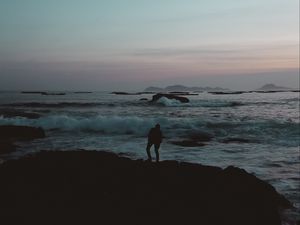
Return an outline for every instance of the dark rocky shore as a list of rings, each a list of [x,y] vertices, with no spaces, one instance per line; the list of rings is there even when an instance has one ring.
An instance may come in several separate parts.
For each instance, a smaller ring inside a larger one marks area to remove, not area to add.
[[[42,128],[38,128],[25,126],[3,125],[0,125],[0,155],[12,152],[16,150],[17,146],[14,142],[21,141],[29,141],[40,138],[44,138],[45,136],[45,132]]]
[[[165,161],[158,163],[152,163],[141,160],[134,160],[111,153],[91,151],[71,151],[67,152],[43,152],[16,160],[7,161],[0,166],[0,176],[1,180],[0,191],[1,195],[0,208],[0,215],[1,221],[9,221],[13,224],[88,224],[92,223],[103,224],[191,224],[216,225],[280,225],[279,209],[291,207],[291,204],[270,185],[241,169],[234,167],[223,169],[216,167],[173,161]]]

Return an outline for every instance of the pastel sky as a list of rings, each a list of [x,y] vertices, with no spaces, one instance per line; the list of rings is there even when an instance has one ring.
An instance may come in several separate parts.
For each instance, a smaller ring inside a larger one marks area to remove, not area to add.
[[[299,81],[299,0],[161,0],[157,1],[141,0],[0,0],[0,89],[25,90],[139,90],[149,86],[163,86],[177,84],[200,86],[220,86],[233,89],[255,89],[266,83],[273,83],[297,88]]]

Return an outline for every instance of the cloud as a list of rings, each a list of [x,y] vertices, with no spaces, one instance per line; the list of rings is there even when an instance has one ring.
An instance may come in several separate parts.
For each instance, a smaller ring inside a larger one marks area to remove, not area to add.
[[[195,56],[210,56],[231,55],[252,54],[250,55],[257,54],[268,54],[277,52],[281,52],[282,55],[286,51],[291,51],[299,48],[299,44],[297,43],[295,44],[280,44],[258,45],[223,45],[203,46],[185,47],[179,48],[173,47],[175,48],[146,48],[137,50],[131,54],[135,56],[154,57],[177,57],[190,55]]]

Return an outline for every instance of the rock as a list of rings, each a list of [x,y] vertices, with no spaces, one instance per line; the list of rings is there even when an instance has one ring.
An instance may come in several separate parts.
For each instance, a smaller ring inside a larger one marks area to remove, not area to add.
[[[287,91],[279,90],[275,90],[271,91],[273,90],[267,91],[260,90],[262,91],[257,90],[259,91],[254,91],[252,92],[259,93],[274,93],[281,92],[285,92]]]
[[[221,141],[224,143],[230,143],[234,142],[239,143],[250,143],[251,141],[247,139],[241,138],[227,138]]]
[[[201,147],[206,145],[206,144],[202,142],[210,142],[213,137],[213,135],[203,132],[195,132],[188,134],[186,137],[186,139],[179,141],[175,141],[171,142],[172,144],[185,147]]]
[[[36,119],[41,117],[41,115],[37,113],[30,112],[26,112],[19,110],[8,108],[4,108],[0,109],[0,115],[1,115],[6,118],[20,117],[24,117],[30,119]]]
[[[188,138],[195,141],[202,142],[207,142],[211,141],[211,140],[213,137],[214,136],[208,133],[202,132],[198,132],[196,133],[192,133],[188,135]]]
[[[42,92],[41,95],[48,95],[57,96],[66,95],[66,93],[62,93],[48,92]]]
[[[25,94],[34,94],[49,95],[66,95],[66,93],[58,92],[51,92],[37,91],[23,91],[20,93]]]
[[[25,94],[43,94],[47,92],[37,91],[23,91],[20,93]]]
[[[234,94],[242,94],[247,92],[243,91],[236,91],[234,92],[208,92],[211,94],[220,95],[224,95],[229,94],[227,95]]]
[[[170,99],[174,99],[179,101],[183,103],[188,103],[189,101],[189,99],[185,97],[180,96],[172,94],[166,94],[161,93],[154,95],[152,98],[151,102],[155,102],[159,100],[160,98],[164,97]]]
[[[16,146],[13,141],[29,141],[38,138],[43,138],[45,137],[45,133],[43,129],[41,128],[30,127],[24,126],[4,125],[0,126],[0,154],[3,154],[12,152],[16,150]]]
[[[8,141],[0,140],[0,154],[4,154],[12,152],[16,150],[16,144],[15,146],[12,142]]]
[[[156,92],[144,91],[142,92],[136,92],[139,94],[156,94]]]
[[[95,151],[65,151],[63,152],[43,152],[17,160],[8,161],[0,165],[0,174],[1,180],[0,191],[1,195],[0,208],[1,218],[19,218],[24,220],[16,224],[26,224],[25,218],[31,224],[32,220],[38,217],[45,218],[45,213],[49,213],[46,224],[69,224],[78,222],[78,215],[85,220],[94,215],[93,222],[100,224],[130,224],[161,225],[170,224],[174,225],[185,224],[234,225],[281,225],[278,208],[288,208],[292,205],[270,185],[241,169],[234,167],[223,169],[215,167],[176,161],[163,161],[159,163],[152,163],[141,160],[132,160],[112,153]]]
[[[121,92],[113,92],[110,94],[121,95],[142,95],[139,93],[135,93]]]
[[[194,140],[183,140],[181,141],[175,141],[171,142],[172,144],[185,147],[201,147],[206,145],[204,144]]]
[[[3,125],[1,126],[0,127],[0,139],[5,140],[30,140],[38,138],[43,138],[45,137],[45,133],[43,129],[42,128],[38,128],[25,126],[19,126],[7,125]]]

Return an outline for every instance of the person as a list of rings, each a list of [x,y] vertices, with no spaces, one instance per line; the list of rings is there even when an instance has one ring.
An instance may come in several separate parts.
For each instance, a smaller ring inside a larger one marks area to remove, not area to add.
[[[146,150],[147,152],[149,162],[150,161],[152,161],[152,159],[151,155],[150,150],[152,146],[153,145],[154,145],[156,157],[156,162],[159,162],[159,151],[160,145],[162,141],[162,133],[160,129],[160,124],[156,124],[156,126],[150,129],[149,133],[148,134],[148,141]]]

